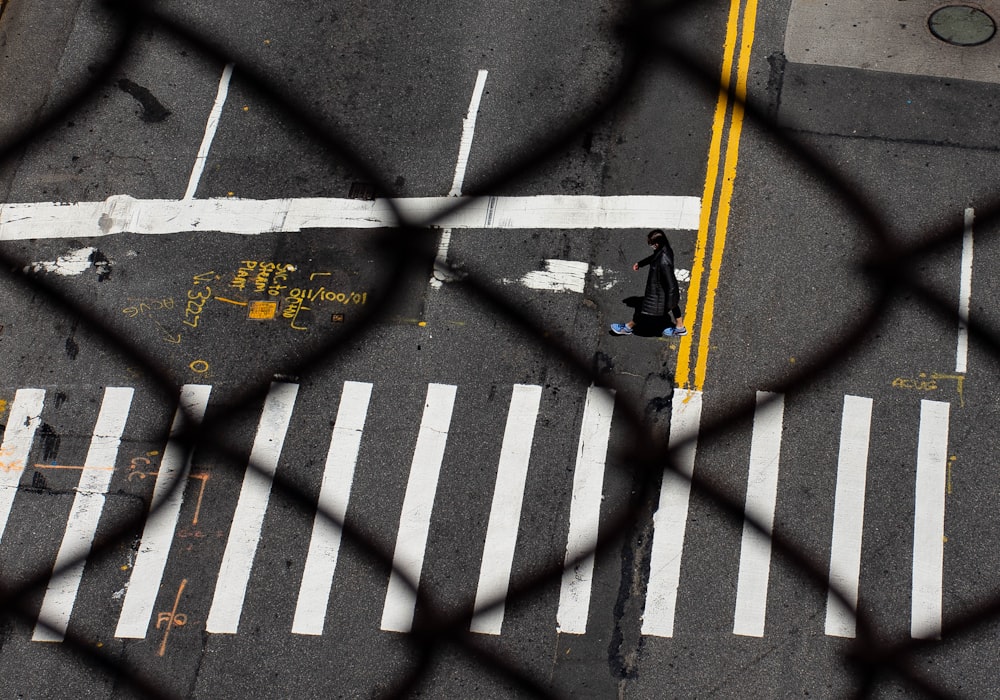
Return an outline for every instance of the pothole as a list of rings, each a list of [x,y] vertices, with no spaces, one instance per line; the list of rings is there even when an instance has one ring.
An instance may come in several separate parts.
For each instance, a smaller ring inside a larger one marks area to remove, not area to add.
[[[992,17],[980,9],[966,5],[950,5],[935,10],[928,19],[928,26],[932,34],[937,38],[947,43],[958,46],[974,46],[982,44],[992,39],[996,32],[996,24]]]

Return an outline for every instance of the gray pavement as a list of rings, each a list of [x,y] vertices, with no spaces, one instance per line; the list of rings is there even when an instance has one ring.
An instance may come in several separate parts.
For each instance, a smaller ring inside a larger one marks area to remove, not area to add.
[[[168,396],[105,335],[11,279],[2,281],[9,310],[0,320],[6,450],[16,449],[10,418],[32,388],[46,392],[0,546],[5,585],[49,573],[72,514],[104,387],[133,387],[135,393],[109,485],[102,494],[98,538],[149,508],[181,384],[211,385],[207,415],[226,447],[196,450],[146,630],[133,637],[116,634],[151,540],[137,530],[87,560],[68,628],[87,648],[134,669],[177,697],[367,697],[384,695],[418,667],[428,643],[382,629],[395,542],[413,529],[410,490],[434,486],[419,585],[448,615],[471,615],[488,535],[511,401],[526,386],[540,396],[510,566],[514,585],[561,563],[582,511],[605,528],[630,507],[641,515],[595,561],[582,633],[569,632],[559,575],[506,606],[502,632],[461,637],[513,664],[540,686],[571,697],[840,697],[858,687],[845,656],[852,643],[826,629],[826,577],[834,541],[845,396],[872,402],[860,544],[859,607],[887,643],[911,636],[915,522],[933,521],[917,493],[924,431],[943,426],[923,412],[947,405],[947,443],[934,452],[932,484],[946,495],[941,547],[943,574],[920,579],[947,624],[990,596],[998,549],[990,526],[995,364],[984,345],[971,342],[966,371],[956,369],[957,327],[903,295],[834,370],[786,393],[776,435],[781,458],[755,462],[755,393],[774,390],[857,324],[874,294],[856,264],[873,246],[851,207],[750,122],[744,126],[722,264],[714,206],[708,230],[670,230],[685,298],[706,299],[706,287],[688,283],[702,253],[713,272],[700,280],[716,290],[711,337],[701,304],[686,340],[611,337],[607,324],[626,319],[645,277],[629,267],[646,252],[643,229],[457,229],[453,230],[447,259],[460,271],[491,286],[542,330],[519,327],[478,297],[468,280],[432,285],[430,266],[394,278],[371,229],[337,227],[241,236],[203,230],[148,236],[135,233],[5,241],[3,250],[147,352],[167,378]],[[166,10],[205,30],[239,55],[195,198],[361,198],[370,184],[335,153],[326,154],[240,74],[250,61],[368,157],[399,196],[440,197],[450,192],[477,71],[488,70],[463,186],[475,192],[553,128],[579,115],[612,79],[628,49],[606,38],[617,12],[608,4],[571,12],[511,3],[475,11],[459,3],[416,11],[387,3],[340,8],[174,3]],[[920,9],[901,2],[850,28],[823,9],[795,2],[761,7],[748,70],[750,97],[864,191],[901,241],[913,243],[930,227],[961,227],[964,209],[986,210],[997,179],[993,83],[981,77],[991,51],[928,45],[926,33],[880,34],[879,25]],[[179,201],[186,191],[224,67],[153,30],[95,101],[2,172],[6,202],[100,202],[113,195]],[[707,176],[727,152],[712,146],[714,94],[659,65],[645,71],[640,91],[555,160],[490,195],[669,195],[731,200]],[[683,413],[678,396],[701,407],[700,430],[722,429],[696,443],[695,474],[729,498],[738,514],[768,464],[777,467],[772,510],[775,530],[815,563],[812,582],[776,550],[765,559],[763,598],[740,613],[754,554],[741,522],[696,486],[681,512],[658,501],[659,478],[644,499],[626,412],[631,407],[658,437]],[[346,520],[384,554],[377,560],[348,536],[340,546],[321,635],[292,630],[311,551],[312,519],[348,382],[372,388],[349,490]],[[131,697],[127,685],[68,652],[71,644],[31,641],[44,590],[35,587],[26,600],[27,616],[4,626],[0,674],[11,697]],[[50,28],[55,56],[46,55],[26,73],[5,62],[3,78],[36,87],[18,106],[34,110],[73,82],[109,38],[87,4]],[[270,381],[297,392],[259,532],[244,536],[244,480]],[[433,697],[520,697],[528,691],[454,645],[437,649],[412,693]],[[996,645],[986,632],[932,644],[920,670],[957,694],[990,696],[997,686],[987,663]],[[428,418],[432,385],[455,391],[438,478],[409,485],[410,469]],[[649,599],[664,599],[650,553],[682,524],[671,633],[643,631]],[[606,449],[594,427],[589,381],[545,346],[553,338],[565,344],[618,388]],[[725,50],[725,6],[695,8],[674,31],[717,71]],[[977,218],[970,314],[992,322],[992,220]],[[957,309],[963,252],[958,239],[916,268]],[[394,305],[339,352],[306,369],[299,364],[325,343],[353,332],[361,311],[388,290],[402,290]],[[607,455],[597,506],[586,512],[575,490],[585,445]],[[549,291],[525,283],[554,260],[585,268],[583,291]],[[214,627],[215,608],[239,593],[219,584],[228,570],[248,576],[234,631]],[[2,27],[24,56],[25,23],[9,7]],[[704,386],[674,374],[684,356],[708,366]],[[249,561],[230,570],[223,563],[240,541],[252,545]],[[864,38],[894,36],[882,46],[908,56],[893,63]],[[890,678],[879,692],[913,695],[913,688]],[[434,619],[418,605],[417,625]],[[287,289],[314,296],[302,304]]]

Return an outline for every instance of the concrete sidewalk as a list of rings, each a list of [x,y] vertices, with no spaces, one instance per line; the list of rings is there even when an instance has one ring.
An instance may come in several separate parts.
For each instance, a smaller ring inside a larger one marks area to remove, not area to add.
[[[928,26],[930,14],[942,6],[965,4],[958,2],[943,3],[938,0],[792,0],[785,39],[785,54],[788,60],[796,63],[835,66],[889,72],[1000,83],[1000,33],[980,46],[957,46],[946,43],[932,34]],[[996,21],[1000,21],[1000,0],[985,0],[967,5],[985,12]]]

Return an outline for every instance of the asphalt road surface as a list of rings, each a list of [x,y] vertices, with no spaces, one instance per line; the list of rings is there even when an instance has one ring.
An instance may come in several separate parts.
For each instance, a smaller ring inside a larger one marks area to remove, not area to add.
[[[994,522],[995,355],[957,319],[994,323],[990,202],[997,183],[994,45],[952,47],[926,30],[927,8],[814,7],[794,1],[759,7],[755,2],[703,3],[636,26],[620,6],[469,5],[161,3],[158,15],[213,42],[199,46],[154,17],[137,26],[124,62],[94,84],[90,99],[0,165],[0,246],[7,262],[1,323],[0,568],[9,606],[0,630],[2,697],[236,697],[519,697],[543,690],[565,697],[840,697],[867,686],[852,656],[870,633],[879,645],[918,644],[904,663],[929,686],[962,697],[996,694],[994,622],[974,612],[993,595],[1000,554]],[[68,90],[97,75],[120,35],[100,5],[12,1],[1,16],[4,133],[50,112]],[[689,335],[613,337],[608,324],[629,319],[646,277],[630,265],[647,254],[645,232],[665,228],[674,248]],[[520,168],[619,86],[637,60],[636,82],[599,118],[570,133],[552,158]],[[912,246],[938,231],[948,241],[880,268],[862,266],[886,235]],[[941,300],[935,311],[914,287],[893,287],[887,303],[874,271],[908,272]],[[920,696],[921,687],[888,670],[873,680],[879,696]],[[814,161],[776,141],[758,117],[775,119]],[[721,75],[750,100],[749,115],[716,87]],[[432,226],[398,229],[389,194],[409,220]],[[828,591],[831,583],[863,616],[858,623]],[[660,471],[667,437],[676,473]],[[205,425],[193,454],[183,437]],[[969,616],[982,622],[970,631],[950,628]],[[670,62],[680,49],[699,70]],[[774,545],[742,515],[776,534]]]

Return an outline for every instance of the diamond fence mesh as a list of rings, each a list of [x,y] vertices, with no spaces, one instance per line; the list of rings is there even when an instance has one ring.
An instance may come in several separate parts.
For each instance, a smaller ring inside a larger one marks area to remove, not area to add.
[[[438,232],[434,221],[475,201],[477,195],[497,191],[536,171],[575,144],[640,88],[642,71],[671,71],[720,94],[786,157],[811,173],[831,193],[842,200],[869,238],[869,253],[856,261],[874,301],[845,335],[816,339],[811,358],[772,383],[776,392],[803,390],[852,359],[897,297],[910,294],[948,323],[958,323],[954,304],[922,280],[917,262],[962,240],[961,225],[930,231],[905,243],[895,238],[870,196],[806,141],[778,124],[773,112],[745,98],[745,85],[720,80],[717,68],[704,65],[694,48],[663,40],[656,30],[686,7],[686,3],[631,3],[610,40],[623,47],[625,56],[618,78],[588,109],[521,154],[512,165],[428,220],[413,220],[395,206],[391,182],[340,132],[315,116],[306,101],[227,48],[224,42],[171,17],[152,2],[109,2],[105,9],[115,38],[112,46],[85,82],[74,86],[39,118],[25,121],[3,139],[0,163],[11,163],[28,144],[42,140],[84,106],[101,87],[113,81],[147,30],[169,35],[218,65],[235,64],[243,81],[327,154],[345,165],[391,205],[400,226],[378,232],[375,246],[388,279],[426,279],[433,266],[444,275],[454,273],[436,259]],[[845,656],[853,671],[857,696],[874,695],[885,678],[903,682],[914,692],[933,697],[951,697],[940,680],[920,670],[916,658],[939,644],[952,642],[994,623],[1000,616],[999,597],[950,617],[941,633],[945,642],[890,638],[863,614],[857,616],[857,635]],[[541,573],[514,581],[506,597],[507,604],[532,597],[541,587],[559,581],[565,568],[617,545],[649,520],[665,469],[677,471],[676,454],[685,444],[668,445],[664,435],[650,434],[641,405],[624,401],[615,410],[633,436],[631,453],[616,456],[615,462],[629,470],[640,490],[628,508],[619,510],[603,528],[595,550],[574,561],[550,561]],[[459,650],[488,674],[501,676],[525,694],[554,698],[562,693],[468,633],[470,617],[447,611],[429,590],[407,580],[425,614],[409,635],[416,662],[383,687],[385,696],[406,696],[417,689],[441,652]],[[27,272],[25,261],[3,250],[3,273],[49,304],[52,314],[76,319],[118,357],[152,378],[166,406],[175,403],[176,387],[168,371],[144,343],[117,330],[86,302]],[[545,334],[542,320],[529,314],[486,281],[465,273],[457,286],[467,297],[533,338],[548,354],[571,367],[581,380],[615,389],[613,377],[555,336]],[[295,364],[274,370],[299,374],[323,371],[392,307],[405,282],[370,298],[360,314]],[[68,631],[60,650],[110,676],[142,697],[165,697],[156,680],[114,653],[100,649]],[[828,590],[827,561],[746,515],[747,521],[770,539],[774,552],[797,568],[818,592]],[[234,416],[226,413],[200,422],[192,419],[173,439],[188,452],[209,448],[241,460],[219,437]],[[33,592],[44,588],[53,572],[43,567],[27,583],[1,585],[0,606],[6,616],[34,624],[37,612],[29,600]],[[364,549],[371,560],[388,569],[393,566],[392,552],[330,512],[322,514],[343,530],[343,539]],[[121,525],[96,545],[91,557],[140,536],[145,520],[170,497],[166,493],[147,513]],[[695,474],[692,487],[737,521],[744,520],[744,504]],[[274,476],[273,489],[309,513],[316,509],[314,498],[279,473]],[[699,441],[711,441],[726,433],[734,422],[751,418],[753,407],[701,426]],[[972,320],[967,324],[973,341],[1000,357],[998,331]],[[258,405],[269,389],[267,383],[245,387],[232,406]],[[977,221],[987,226],[1000,219],[1000,202],[977,210]],[[63,571],[83,563],[85,556],[63,564]],[[850,604],[842,591],[835,591],[845,605]]]

